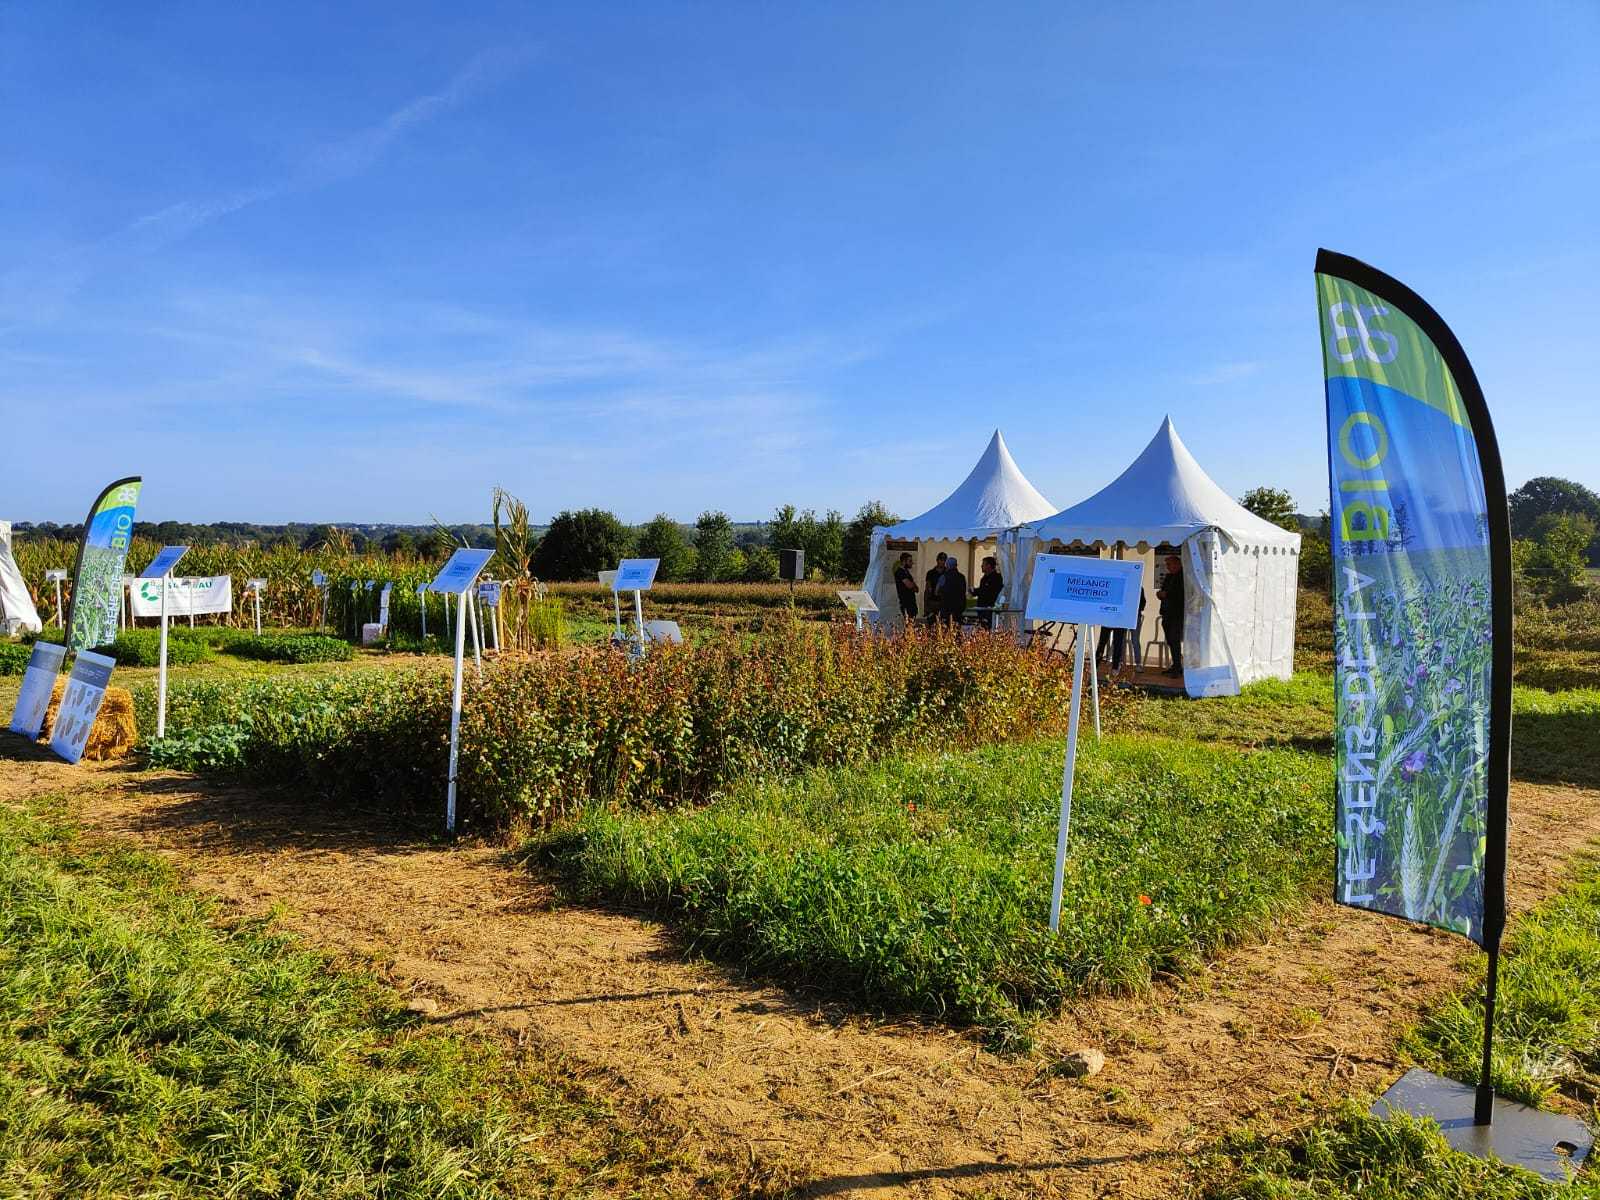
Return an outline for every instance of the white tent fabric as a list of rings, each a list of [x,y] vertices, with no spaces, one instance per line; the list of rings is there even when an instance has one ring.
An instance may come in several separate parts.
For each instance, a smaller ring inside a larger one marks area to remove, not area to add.
[[[1292,673],[1299,537],[1249,512],[1224,492],[1204,471],[1180,439],[1169,416],[1144,451],[1114,481],[1084,501],[1016,531],[1020,583],[1026,584],[1035,555],[1051,543],[1136,547],[1152,556],[1156,546],[1182,547],[1187,579],[1184,638],[1186,690],[1192,695],[1232,694],[1244,684],[1266,677],[1287,678]]]
[[[10,521],[0,521],[0,634],[13,635],[23,632],[41,632],[42,624],[13,555]]]
[[[1003,531],[1049,515],[1056,508],[1024,476],[1011,454],[998,428],[970,474],[948,497],[922,515],[873,531],[869,564],[862,588],[872,594],[880,609],[880,622],[899,621],[899,607],[893,580],[894,556],[886,549],[889,541],[925,544],[994,542]],[[1001,561],[1002,575],[1011,578],[1010,562]]]

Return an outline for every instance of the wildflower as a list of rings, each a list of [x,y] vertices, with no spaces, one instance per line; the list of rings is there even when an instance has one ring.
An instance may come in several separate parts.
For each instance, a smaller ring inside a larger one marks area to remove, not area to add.
[[[1406,709],[1409,710],[1413,708],[1415,703],[1415,698],[1413,694],[1409,692],[1407,692],[1404,697],[1404,701]]]
[[[1402,762],[1401,767],[1402,776],[1408,780],[1415,778],[1425,768],[1427,759],[1426,751],[1419,749],[1406,757]]]
[[[1444,689],[1444,695],[1450,695],[1465,691],[1464,685],[1459,677],[1452,677],[1447,683]]]
[[[1148,895],[1144,894],[1140,894],[1138,898],[1141,905],[1146,906],[1151,905],[1152,901]]]

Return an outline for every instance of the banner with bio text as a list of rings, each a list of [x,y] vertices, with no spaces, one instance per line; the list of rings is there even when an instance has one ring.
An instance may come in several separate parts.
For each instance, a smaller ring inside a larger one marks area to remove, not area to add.
[[[1337,901],[1456,931],[1484,945],[1498,934],[1504,883],[1490,878],[1491,843],[1504,851],[1504,759],[1509,739],[1509,586],[1499,595],[1494,560],[1502,540],[1509,576],[1509,540],[1498,532],[1506,509],[1503,476],[1475,377],[1448,328],[1412,291],[1357,261],[1324,252],[1318,258],[1316,281],[1324,359],[1329,447],[1335,632]],[[1503,723],[1495,717],[1497,688],[1505,692]]]
[[[66,645],[69,653],[113,642],[117,631],[125,562],[132,535],[134,516],[141,489],[140,477],[129,477],[107,486],[88,513],[77,558],[68,612]]]
[[[226,614],[232,612],[231,575],[211,577],[168,577],[165,581],[168,588],[167,609],[169,620],[190,615]],[[131,590],[133,615],[137,618],[160,617],[162,579],[141,578],[134,581]]]

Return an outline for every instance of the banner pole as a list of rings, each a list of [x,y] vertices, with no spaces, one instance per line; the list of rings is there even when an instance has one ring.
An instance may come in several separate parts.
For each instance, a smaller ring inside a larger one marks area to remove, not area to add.
[[[1480,1070],[1480,1079],[1476,1088],[1474,1122],[1478,1126],[1488,1126],[1492,1124],[1495,1095],[1493,1086],[1492,1071],[1493,1031],[1496,1003],[1499,948],[1499,939],[1497,935],[1488,950],[1487,976],[1482,1060]]]
[[[163,576],[159,582],[161,589],[161,626],[159,642],[159,669],[158,692],[157,738],[164,737],[166,714],[167,690],[168,638],[167,576]]]
[[[1080,623],[1076,652],[1066,749],[1050,914],[1050,930],[1058,933],[1064,886],[1064,872],[1069,828],[1079,720],[1081,704],[1085,651],[1088,626]]]
[[[447,832],[454,832],[456,825],[457,780],[459,751],[459,734],[462,711],[462,697],[466,627],[464,622],[457,620],[455,630],[455,646],[449,766],[446,822]]]

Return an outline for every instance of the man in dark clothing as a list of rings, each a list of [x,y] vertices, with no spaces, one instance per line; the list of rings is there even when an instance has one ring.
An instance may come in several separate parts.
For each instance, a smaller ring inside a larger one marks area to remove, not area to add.
[[[927,623],[931,626],[939,620],[939,588],[943,578],[948,555],[944,552],[938,552],[934,566],[925,573],[924,602]]]
[[[908,552],[900,554],[898,566],[893,574],[901,613],[907,621],[914,619],[918,613],[917,600],[918,589],[912,568],[912,555]]]
[[[1004,584],[1003,578],[997,567],[997,560],[993,557],[985,557],[982,561],[982,572],[979,583],[975,590],[976,601],[979,608],[992,608],[997,603]]]
[[[1185,601],[1185,584],[1181,560],[1176,556],[1168,556],[1165,561],[1167,572],[1158,595],[1160,602],[1159,612],[1165,639],[1171,651],[1172,664],[1166,673],[1170,675],[1180,675],[1183,669],[1182,648]]]
[[[942,580],[938,590],[939,610],[941,619],[949,624],[958,625],[962,614],[966,608],[968,593],[968,583],[954,558],[947,560]]]

